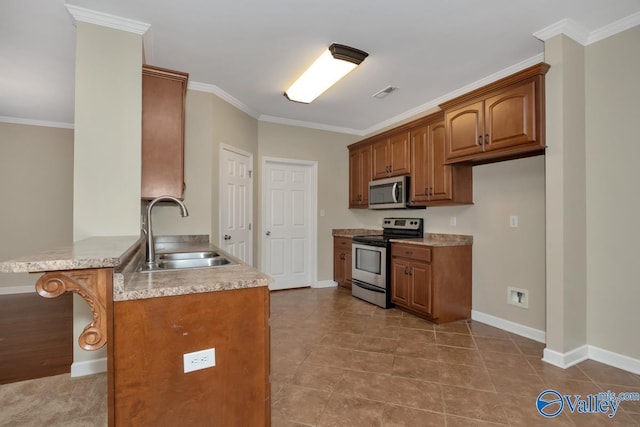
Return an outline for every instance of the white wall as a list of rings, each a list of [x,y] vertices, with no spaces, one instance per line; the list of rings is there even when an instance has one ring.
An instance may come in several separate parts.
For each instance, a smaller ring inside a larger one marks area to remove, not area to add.
[[[586,47],[586,128],[587,236],[588,343],[594,346],[640,360],[640,340],[638,330],[638,304],[640,300],[640,200],[638,196],[640,147],[638,134],[638,120],[640,116],[640,85],[637,80],[640,75],[640,26]]]

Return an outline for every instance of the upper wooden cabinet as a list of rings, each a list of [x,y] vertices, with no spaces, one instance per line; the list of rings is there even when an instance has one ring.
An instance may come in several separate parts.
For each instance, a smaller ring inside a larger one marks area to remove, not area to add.
[[[549,64],[541,63],[440,105],[445,112],[446,161],[450,163],[461,162],[472,162],[477,164],[538,154],[542,153],[545,147],[544,134],[544,76],[549,68]]]
[[[184,134],[185,98],[187,86],[188,74],[156,67],[144,65],[142,69],[142,162],[141,195],[142,199],[153,199],[160,196],[168,195],[183,199],[184,195]]]
[[[409,133],[405,130],[373,142],[372,146],[373,170],[373,179],[380,179],[395,176],[410,174],[410,152]]]
[[[370,143],[349,148],[349,208],[368,208],[368,185],[372,178],[372,169],[371,165],[372,159],[372,147]]]
[[[444,204],[472,204],[472,170],[470,164],[450,165],[446,164],[446,158],[445,127],[442,113],[437,113],[425,118],[424,122],[418,125],[410,130],[411,148],[410,203],[414,206],[426,206]]]

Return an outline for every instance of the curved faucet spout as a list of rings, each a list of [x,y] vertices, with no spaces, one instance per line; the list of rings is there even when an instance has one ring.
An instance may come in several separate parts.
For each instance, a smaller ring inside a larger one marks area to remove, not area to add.
[[[189,215],[186,207],[183,202],[173,196],[165,195],[156,198],[150,201],[146,209],[146,220],[145,224],[146,242],[146,265],[148,269],[153,269],[155,266],[155,256],[154,237],[153,237],[151,216],[152,209],[158,202],[175,202],[180,208],[182,217],[186,217]]]

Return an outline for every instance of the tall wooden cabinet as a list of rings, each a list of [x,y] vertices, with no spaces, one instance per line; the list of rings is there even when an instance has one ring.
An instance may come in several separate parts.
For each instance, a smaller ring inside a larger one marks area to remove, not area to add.
[[[188,74],[148,65],[144,65],[142,71],[142,160],[141,197],[148,200],[164,195],[168,195],[183,199],[184,195],[184,134],[185,98],[187,86]]]
[[[542,153],[545,147],[544,132],[544,76],[550,67],[546,64],[542,63],[442,104],[441,108],[445,111],[446,147],[446,158],[448,163],[471,161],[476,164]]]
[[[369,201],[368,198],[368,187],[369,183],[372,179],[372,169],[371,165],[372,161],[372,150],[371,143],[350,148],[349,155],[349,208],[368,208]]]
[[[470,164],[466,164],[451,166],[446,163],[445,151],[446,147],[444,122],[442,112],[427,117],[419,124],[410,130],[411,148],[411,158],[410,201],[412,206],[429,206],[441,204],[472,204],[472,170]]]

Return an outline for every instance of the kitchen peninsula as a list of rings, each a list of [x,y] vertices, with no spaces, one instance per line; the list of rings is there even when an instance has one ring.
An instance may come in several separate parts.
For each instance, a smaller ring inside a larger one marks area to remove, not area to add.
[[[77,341],[84,350],[94,350],[107,345],[109,426],[144,425],[270,425],[269,356],[269,277],[209,244],[207,236],[189,236],[157,237],[156,244],[159,254],[164,250],[180,251],[213,250],[233,260],[234,264],[213,268],[199,268],[139,273],[137,268],[144,256],[144,240],[136,236],[124,237],[96,237],[76,242],[72,246],[0,263],[0,272],[33,272],[45,273],[36,283],[36,290],[42,297],[51,298],[73,291],[86,300],[93,312],[93,320],[84,330]],[[214,367],[187,372],[183,354],[215,348]]]

